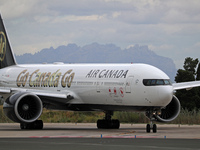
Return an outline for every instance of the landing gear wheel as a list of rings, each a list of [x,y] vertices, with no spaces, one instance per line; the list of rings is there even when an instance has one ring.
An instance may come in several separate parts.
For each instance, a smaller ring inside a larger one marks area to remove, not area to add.
[[[36,120],[34,123],[34,129],[43,129],[43,121],[41,120]]]
[[[113,124],[113,128],[115,129],[119,129],[120,125],[120,121],[116,119],[117,120],[111,120]]]
[[[150,124],[147,124],[146,127],[146,132],[149,133],[150,133],[151,127],[150,129]]]
[[[100,129],[119,129],[120,125],[120,124],[119,120],[112,119],[113,113],[112,111],[106,111],[105,114],[105,119],[98,120],[97,123],[97,128]]]
[[[119,120],[108,120],[102,119],[104,120],[98,120],[97,123],[97,128],[100,129],[119,129],[120,125],[120,124]]]
[[[155,124],[147,124],[146,128],[146,132],[149,133],[150,133],[150,132],[152,128],[154,134],[155,133],[157,132],[157,125]]]
[[[29,123],[20,123],[20,128],[23,129],[43,129],[43,121],[41,120],[36,120],[35,122]]]
[[[23,129],[27,129],[27,124],[23,123],[20,123],[20,128]]]
[[[153,124],[153,133],[156,133],[157,132],[157,128],[156,124]]]

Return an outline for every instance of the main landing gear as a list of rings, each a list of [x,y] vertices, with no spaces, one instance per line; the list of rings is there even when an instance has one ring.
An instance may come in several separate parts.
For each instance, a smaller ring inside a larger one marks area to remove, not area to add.
[[[112,111],[109,111],[105,112],[105,119],[98,120],[97,123],[97,128],[100,129],[119,129],[120,125],[120,124],[119,120],[117,120],[111,119],[113,114],[113,112]]]
[[[31,123],[20,123],[20,128],[23,129],[43,129],[43,121],[41,120],[37,120]]]

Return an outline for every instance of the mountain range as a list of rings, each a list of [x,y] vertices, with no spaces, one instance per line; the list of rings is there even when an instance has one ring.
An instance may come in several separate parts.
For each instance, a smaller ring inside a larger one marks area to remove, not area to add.
[[[174,63],[172,59],[165,57],[157,55],[157,54],[149,49],[148,46],[141,46],[137,44],[134,46],[124,49],[122,49],[113,44],[107,44],[91,43],[93,44],[86,45],[81,47],[75,44],[69,44],[65,46],[65,45],[60,46],[55,49],[52,47],[43,49],[40,51],[34,54],[28,53],[22,55],[16,56],[16,61],[17,59],[18,64],[27,64],[50,63],[58,62],[71,63],[143,63],[152,65],[164,71],[171,79],[173,82],[177,70]]]

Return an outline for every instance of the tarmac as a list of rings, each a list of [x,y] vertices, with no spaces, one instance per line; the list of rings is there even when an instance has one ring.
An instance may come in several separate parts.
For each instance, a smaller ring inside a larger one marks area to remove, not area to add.
[[[161,138],[176,139],[200,139],[200,125],[185,125],[163,124],[157,124],[157,133],[146,133],[146,124],[121,124],[120,129],[97,129],[96,124],[94,123],[44,123],[44,127],[43,130],[21,130],[19,124],[17,123],[0,123],[0,138],[30,138],[35,137],[64,138],[158,138],[163,139]]]
[[[157,133],[146,133],[146,124],[121,124],[120,129],[97,129],[96,124],[94,123],[44,123],[44,130],[20,130],[19,124],[13,123],[0,123],[0,150],[13,149],[17,150],[18,149],[22,150],[27,148],[30,150],[39,148],[51,150],[52,149],[82,149],[80,150],[88,149],[86,150],[95,149],[113,149],[117,150],[126,149],[131,149],[135,148],[140,149],[179,149],[183,150],[194,149],[200,149],[200,125],[185,125],[163,124],[157,124]]]

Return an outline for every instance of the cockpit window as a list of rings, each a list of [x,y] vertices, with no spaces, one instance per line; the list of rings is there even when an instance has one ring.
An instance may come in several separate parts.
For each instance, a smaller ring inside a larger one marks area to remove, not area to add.
[[[155,85],[156,84],[156,80],[151,80],[150,84],[151,82],[151,85]]]
[[[156,85],[164,85],[164,80],[156,80]]]
[[[144,85],[147,86],[151,86],[164,85],[171,85],[171,81],[168,79],[144,79],[143,82]]]
[[[171,84],[170,80],[164,80],[165,85],[171,85]]]

